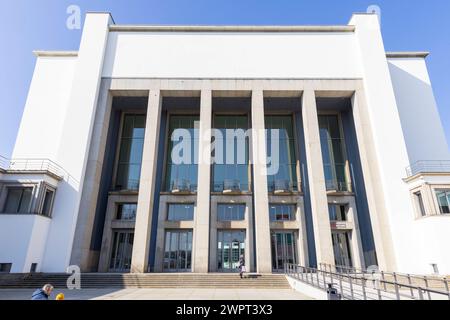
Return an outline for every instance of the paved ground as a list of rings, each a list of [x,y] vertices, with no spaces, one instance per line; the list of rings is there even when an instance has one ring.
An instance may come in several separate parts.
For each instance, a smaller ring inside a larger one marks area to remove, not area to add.
[[[100,289],[64,290],[56,289],[52,295],[53,300],[55,295],[60,292],[64,293],[66,300],[86,300],[90,299],[97,300],[309,300],[310,298],[292,289]],[[0,289],[0,300],[28,300],[34,290],[26,289]]]

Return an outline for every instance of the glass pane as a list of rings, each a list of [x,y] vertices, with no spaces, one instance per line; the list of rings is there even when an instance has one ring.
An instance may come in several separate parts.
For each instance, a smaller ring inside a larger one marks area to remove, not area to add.
[[[22,189],[16,188],[9,188],[8,191],[6,202],[4,210],[5,213],[17,213],[20,205],[20,201],[22,194]]]
[[[53,196],[54,192],[50,190],[46,190],[44,200],[42,211],[42,214],[46,216],[50,216],[51,202],[52,204]]]
[[[194,210],[194,205],[192,204],[169,204],[168,209],[168,220],[171,221],[189,221],[193,220]]]
[[[24,213],[28,213],[32,195],[32,188],[25,188],[21,190],[23,190],[22,197],[19,208],[19,211],[17,212]]]
[[[122,220],[135,220],[137,208],[137,204],[135,203],[132,203],[128,204],[121,204],[118,206],[118,210],[117,219]]]

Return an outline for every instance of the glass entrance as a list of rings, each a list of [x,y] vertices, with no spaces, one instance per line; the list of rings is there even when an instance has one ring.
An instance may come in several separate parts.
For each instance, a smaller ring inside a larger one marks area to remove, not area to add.
[[[351,268],[352,266],[352,260],[350,246],[350,240],[349,232],[332,232],[332,240],[335,259],[335,265],[338,266],[348,267]]]
[[[271,237],[272,253],[272,265],[273,271],[283,271],[285,263],[297,264],[297,260],[295,234],[294,232],[273,232]]]
[[[110,272],[126,272],[130,270],[131,265],[132,247],[133,249],[134,232],[130,231],[122,231],[114,233],[112,252],[110,264]]]
[[[192,230],[172,230],[166,232],[165,243],[165,250],[164,257],[163,268],[165,272],[191,272],[192,239]]]
[[[239,266],[239,258],[241,255],[245,255],[245,230],[232,230],[228,231],[218,231],[218,241],[217,254],[218,264],[217,264],[219,272],[239,272],[238,268]]]

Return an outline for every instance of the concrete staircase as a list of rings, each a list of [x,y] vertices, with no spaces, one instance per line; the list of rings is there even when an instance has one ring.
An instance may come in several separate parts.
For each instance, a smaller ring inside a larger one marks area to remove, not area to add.
[[[223,274],[213,273],[205,274],[183,273],[152,273],[144,274],[94,273],[85,273],[81,275],[81,288],[171,288],[244,288],[289,289],[291,288],[286,278],[283,274],[277,274],[247,275],[244,279],[240,279],[239,274]],[[67,288],[66,282],[69,276],[66,274],[48,274],[37,273],[33,274],[6,274],[0,275],[0,289],[13,288],[39,288],[48,283],[52,284],[55,288]]]

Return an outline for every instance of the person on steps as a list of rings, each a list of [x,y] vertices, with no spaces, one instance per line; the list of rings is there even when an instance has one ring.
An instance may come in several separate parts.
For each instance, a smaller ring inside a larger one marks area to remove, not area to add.
[[[245,261],[244,256],[242,255],[240,255],[239,262],[239,271],[240,277],[242,280],[244,272],[246,272]]]

